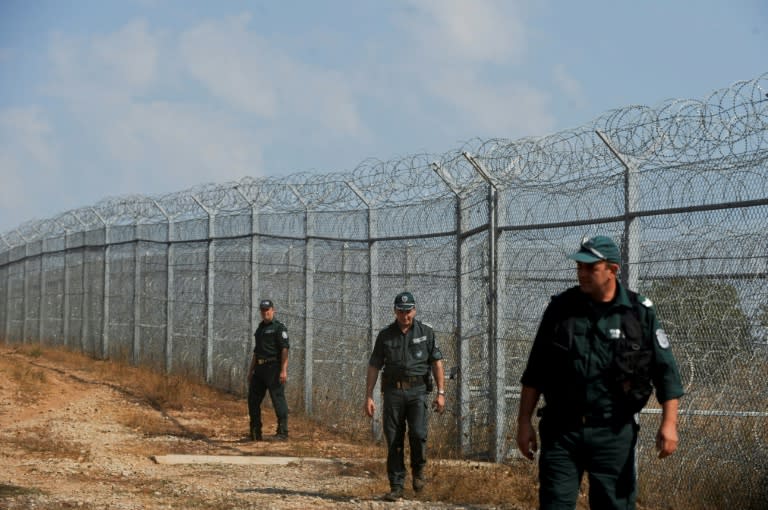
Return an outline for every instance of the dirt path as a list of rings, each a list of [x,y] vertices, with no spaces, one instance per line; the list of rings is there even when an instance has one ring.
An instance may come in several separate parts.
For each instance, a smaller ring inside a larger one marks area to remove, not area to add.
[[[16,509],[41,508],[127,509],[196,508],[236,509],[425,508],[445,509],[474,508],[527,508],[514,504],[453,504],[440,502],[438,481],[423,493],[392,504],[379,499],[387,488],[383,462],[384,449],[374,444],[359,446],[321,429],[305,420],[293,417],[290,442],[265,441],[256,443],[243,440],[243,433],[247,419],[244,400],[208,389],[195,389],[179,409],[164,403],[136,385],[146,374],[133,368],[89,360],[85,364],[74,356],[0,346],[0,508]],[[171,454],[246,456],[289,456],[301,459],[285,465],[190,464],[158,464],[152,457]],[[265,423],[265,432],[274,425]]]

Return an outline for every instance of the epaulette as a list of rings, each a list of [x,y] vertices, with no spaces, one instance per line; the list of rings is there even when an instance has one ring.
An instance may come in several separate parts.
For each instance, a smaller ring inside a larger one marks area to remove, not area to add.
[[[651,308],[653,306],[653,302],[648,298],[642,295],[637,295],[638,302],[647,308]]]

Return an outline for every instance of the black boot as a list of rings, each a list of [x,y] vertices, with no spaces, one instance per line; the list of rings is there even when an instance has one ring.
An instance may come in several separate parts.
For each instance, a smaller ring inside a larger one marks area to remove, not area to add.
[[[413,473],[413,478],[412,482],[413,488],[415,492],[419,492],[425,488],[426,482],[426,478],[423,472],[424,471],[421,471]]]
[[[275,435],[275,439],[283,441],[288,439],[288,433],[287,420],[279,420],[278,422],[277,431]]]
[[[261,430],[254,427],[252,427],[250,431],[250,437],[252,441],[262,441],[262,435]]]

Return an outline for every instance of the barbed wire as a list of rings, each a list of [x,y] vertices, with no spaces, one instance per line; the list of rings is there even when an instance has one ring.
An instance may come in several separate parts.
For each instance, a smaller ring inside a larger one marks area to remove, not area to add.
[[[416,154],[388,161],[366,160],[350,172],[262,177],[202,185],[165,195],[114,197],[43,220],[31,221],[0,235],[0,336],[14,342],[36,338],[100,356],[130,355],[135,363],[202,376],[218,387],[242,393],[254,323],[253,303],[268,295],[291,332],[291,406],[300,409],[312,394],[313,416],[341,429],[358,427],[359,403],[349,395],[363,395],[367,357],[375,330],[391,321],[391,297],[405,288],[416,292],[420,317],[434,325],[452,379],[446,384],[453,407],[435,422],[450,429],[460,455],[487,456],[514,428],[516,387],[539,320],[550,296],[575,283],[572,265],[564,257],[585,235],[608,234],[639,253],[625,267],[637,274],[637,290],[660,300],[658,315],[674,344],[686,390],[680,428],[688,433],[677,464],[653,465],[653,454],[641,451],[640,470],[651,464],[648,487],[665,486],[667,480],[702,480],[683,494],[655,494],[659,506],[679,506],[694,493],[711,506],[750,508],[751,501],[764,501],[766,483],[750,473],[768,470],[766,408],[768,301],[768,100],[768,74],[716,91],[703,100],[673,99],[654,107],[632,106],[609,111],[583,127],[539,138],[469,140],[456,150],[440,154]],[[711,481],[734,473],[731,504],[724,506]],[[504,398],[498,399],[494,362],[504,365]],[[728,471],[717,471],[715,459],[730,462]],[[656,432],[644,414],[643,435]],[[638,444],[653,444],[653,437],[644,437]],[[682,464],[688,475],[673,471]]]
[[[318,174],[298,173],[283,177],[246,177],[234,182],[205,184],[185,190],[158,196],[131,195],[105,199],[91,206],[68,211],[53,218],[29,221],[1,235],[0,251],[46,238],[108,226],[148,225],[242,214],[253,209],[260,212],[277,213],[389,209],[453,196],[451,188],[433,171],[435,163],[445,170],[455,190],[466,195],[478,189],[484,182],[463,156],[467,152],[485,165],[497,186],[544,196],[578,198],[591,190],[603,188],[605,179],[620,179],[621,173],[615,158],[595,133],[604,132],[620,154],[637,163],[642,179],[656,181],[652,186],[667,205],[682,201],[688,194],[683,190],[717,190],[720,200],[739,200],[766,196],[766,181],[754,173],[768,161],[768,72],[752,80],[738,82],[716,91],[704,100],[672,99],[653,107],[635,105],[609,111],[583,127],[538,138],[470,140],[457,150],[441,154],[417,154],[390,161],[365,160],[350,172]]]

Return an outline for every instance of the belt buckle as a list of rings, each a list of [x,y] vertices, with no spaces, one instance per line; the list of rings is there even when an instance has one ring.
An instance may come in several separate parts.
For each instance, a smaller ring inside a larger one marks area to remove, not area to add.
[[[395,385],[397,389],[403,389],[402,386],[402,381],[396,381],[396,383]]]
[[[582,415],[581,417],[581,421],[582,425],[586,426],[587,422],[587,417],[586,415]]]

